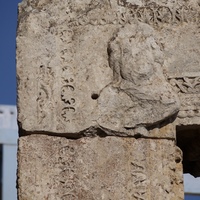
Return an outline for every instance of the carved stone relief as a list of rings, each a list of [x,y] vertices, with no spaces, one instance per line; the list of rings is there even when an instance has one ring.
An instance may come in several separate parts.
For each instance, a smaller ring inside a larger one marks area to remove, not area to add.
[[[18,119],[23,130],[30,131],[59,133],[64,135],[71,134],[78,138],[83,131],[94,127],[109,131],[109,134],[134,135],[134,129],[140,127],[147,129],[177,114],[180,109],[178,120],[194,116],[196,122],[199,116],[199,109],[195,108],[190,114],[190,108],[185,108],[186,98],[197,99],[195,105],[198,101],[198,85],[195,84],[200,74],[192,75],[198,71],[199,57],[199,30],[198,25],[200,9],[198,1],[159,1],[107,0],[101,1],[97,0],[80,2],[76,1],[67,1],[50,3],[49,1],[30,1],[26,0],[19,5],[19,21],[17,42],[18,56],[23,58],[17,65],[18,76],[21,82],[18,87],[19,95],[19,105],[25,105],[35,114],[31,116],[21,108]],[[28,80],[21,73],[26,69]],[[26,98],[30,92],[34,98]],[[179,94],[186,90],[188,91],[186,95]],[[41,71],[42,65],[45,71],[43,76]],[[30,120],[35,127],[31,129]],[[181,73],[187,71],[186,76]],[[38,77],[31,76],[36,73]],[[23,88],[24,93],[20,92]]]
[[[113,90],[112,95],[109,99],[108,105],[112,103],[115,106],[107,108],[106,115],[109,119],[116,118],[113,120],[123,127],[128,128],[133,128],[139,126],[143,126],[148,127],[148,126],[159,122],[175,114],[179,109],[179,102],[178,97],[172,89],[171,85],[168,84],[164,76],[162,67],[164,62],[163,53],[156,38],[153,28],[146,24],[140,23],[136,24],[127,24],[112,37],[108,44],[108,57],[109,65],[113,71],[113,81],[106,88],[102,90],[102,94],[100,94],[99,101],[102,105],[107,98],[106,97],[111,96],[109,91]],[[113,108],[123,109],[121,105],[125,107],[122,115],[118,114],[119,118],[112,116],[114,112]],[[112,98],[117,99],[120,93],[123,95],[123,99],[116,101],[109,100]],[[104,117],[99,118],[107,121],[103,122],[103,126],[107,126],[109,120]],[[108,126],[112,128],[112,125]]]
[[[165,139],[160,140],[146,139],[141,139],[114,137],[107,137],[103,138],[97,137],[91,138],[87,137],[75,140],[70,140],[65,138],[59,137],[39,135],[25,136],[20,138],[19,145],[20,150],[18,159],[19,163],[18,174],[19,179],[18,184],[19,189],[18,196],[20,200],[30,199],[31,200],[39,199],[58,200],[100,200],[107,199],[114,200],[118,199],[123,200],[137,200],[158,199],[179,200],[183,199],[182,182],[181,164],[181,156],[176,151],[174,141]]]
[[[64,200],[68,199],[79,200],[127,199],[134,200],[159,199],[183,200],[182,163],[182,153],[175,145],[176,135],[176,125],[200,124],[200,106],[199,102],[200,94],[199,52],[200,40],[199,30],[200,14],[200,4],[198,0],[83,0],[24,0],[19,5],[19,15],[17,37],[18,112],[18,118],[20,133],[18,157],[18,194],[20,200],[33,199]],[[195,174],[198,166],[200,161],[196,161]]]
[[[172,25],[184,23],[184,22],[189,23],[198,23],[200,19],[199,6],[199,1],[189,1],[187,2],[182,0],[178,1],[133,1],[119,0],[117,1],[100,1],[96,4],[100,6],[93,9],[99,13],[106,5],[108,9],[106,10],[102,16],[98,16],[92,9],[88,11],[87,9],[83,10],[88,14],[79,16],[78,19],[74,18],[70,24],[77,26],[83,26],[92,24],[93,25],[114,25],[118,24],[123,25],[134,21],[138,21],[156,26],[159,26],[164,24],[168,24]],[[116,8],[116,10],[111,9]]]
[[[168,80],[179,97],[181,104],[180,110],[176,122],[178,125],[185,124],[183,125],[194,124],[199,124],[199,115],[200,111],[199,102],[199,65],[200,61],[199,54],[200,36],[199,31],[198,24],[193,23],[189,23],[175,28],[169,28],[169,30],[164,33],[160,33],[161,41],[163,47],[163,51],[165,55],[165,61],[164,66]]]

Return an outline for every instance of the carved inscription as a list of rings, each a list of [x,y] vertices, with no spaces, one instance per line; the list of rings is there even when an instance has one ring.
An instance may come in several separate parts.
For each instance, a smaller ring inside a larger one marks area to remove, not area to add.
[[[44,65],[40,65],[42,66],[39,66],[38,75],[38,96],[37,100],[38,106],[38,122],[41,123],[44,118],[45,118],[47,114],[44,107],[47,106],[49,98],[50,99],[51,99],[53,83],[54,76],[54,72],[53,72],[52,68]]]
[[[159,4],[152,2],[145,5],[138,5],[129,3],[125,1],[118,1],[118,5],[124,9],[119,9],[119,11],[107,12],[107,9],[105,8],[103,16],[101,17],[93,14],[92,11],[87,12],[87,14],[81,16],[76,19],[71,21],[70,24],[72,26],[98,25],[105,25],[112,24],[114,25],[119,24],[123,25],[132,21],[138,21],[143,22],[148,24],[157,25],[161,23],[174,24],[180,24],[184,22],[189,23],[198,23],[200,20],[200,14],[199,7],[196,7],[185,4],[182,4],[178,2],[172,6],[168,6],[164,4]]]
[[[76,165],[74,157],[76,157],[76,153],[75,148],[71,145],[67,145],[61,147],[58,152],[58,158],[56,163],[55,164],[55,168],[59,168],[59,172],[58,176],[55,176],[53,181],[56,183],[58,188],[62,188],[62,193],[59,194],[60,199],[66,200],[78,200],[78,198],[76,192],[75,192],[77,184],[77,179],[75,169]]]
[[[146,198],[147,189],[148,187],[148,183],[147,178],[146,171],[145,167],[140,163],[142,162],[131,162],[131,168],[133,187],[132,197],[136,200],[145,200]]]
[[[180,95],[181,103],[182,101],[181,105],[180,112],[179,110],[178,117],[181,118],[187,118],[185,117],[191,118],[196,117],[200,117],[200,94],[190,95],[192,94],[186,94],[184,95]]]
[[[74,117],[74,113],[76,112],[76,108],[75,87],[75,82],[74,69],[73,62],[75,51],[74,53],[73,42],[73,31],[71,30],[63,30],[59,33],[59,37],[61,45],[59,46],[63,47],[60,52],[60,61],[62,69],[61,80],[61,86],[62,84],[61,90],[61,94],[60,96],[62,103],[61,117],[62,121],[69,123],[73,122],[75,120]]]

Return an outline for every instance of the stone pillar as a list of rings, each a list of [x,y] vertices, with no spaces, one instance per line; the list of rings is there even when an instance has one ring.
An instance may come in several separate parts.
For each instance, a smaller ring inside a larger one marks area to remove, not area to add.
[[[189,61],[185,56],[188,51],[194,59],[190,61],[195,65],[199,59],[196,55],[197,50],[195,42],[191,43],[194,31],[198,35],[199,9],[198,1],[188,0],[169,1],[141,0],[88,0],[84,1],[74,0],[24,0],[19,6],[17,41],[18,112],[19,131],[20,135],[18,153],[18,200],[25,200],[153,200],[184,200],[183,185],[182,152],[176,145],[176,126],[181,124],[181,117],[187,113],[183,103],[185,86],[191,83],[192,72],[188,72],[191,77],[187,79],[182,72]],[[192,70],[196,73],[194,66]]]

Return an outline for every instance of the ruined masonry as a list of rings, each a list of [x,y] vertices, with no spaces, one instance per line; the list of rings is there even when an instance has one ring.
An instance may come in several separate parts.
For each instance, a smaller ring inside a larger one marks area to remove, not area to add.
[[[183,181],[183,173],[190,173],[196,177],[200,176],[200,26],[200,0],[194,0],[83,0],[24,0],[19,4],[17,38],[18,115],[19,134],[18,159],[18,200],[180,200],[184,200]]]

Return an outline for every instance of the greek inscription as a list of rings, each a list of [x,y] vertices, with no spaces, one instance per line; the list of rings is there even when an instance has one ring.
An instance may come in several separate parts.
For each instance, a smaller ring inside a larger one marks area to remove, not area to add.
[[[54,73],[51,67],[46,66],[42,65],[40,65],[38,71],[38,96],[37,101],[38,119],[38,123],[41,123],[43,119],[47,116],[47,114],[44,108],[51,96],[53,84]]]
[[[60,35],[60,39],[63,43],[67,44],[71,43],[73,35],[73,32],[68,30],[69,31],[66,30],[64,30],[60,32],[59,37]]]
[[[131,171],[133,186],[133,190],[132,197],[137,200],[145,200],[146,198],[147,188],[148,180],[147,182],[147,177],[145,173],[145,167],[139,163],[135,162],[131,162]]]
[[[60,176],[64,176],[62,175],[67,173],[68,174],[74,173],[74,166],[75,168],[74,162],[70,160],[71,161],[62,161],[62,165],[60,167],[61,171],[62,170],[60,174]]]
[[[134,170],[135,171],[144,170],[144,166],[141,165],[141,164],[133,162],[131,162],[132,167]]]
[[[70,105],[74,105],[75,103],[75,99],[73,98],[68,99],[64,98],[61,99],[67,104]]]
[[[146,175],[140,172],[136,172],[138,173],[133,173],[132,176],[133,176],[135,180],[134,184],[137,186],[138,185],[142,186],[141,185],[145,184],[146,179],[147,179]]]
[[[58,175],[54,177],[54,185],[55,183],[57,184],[57,188],[62,188],[61,193],[57,194],[57,196],[61,199],[66,200],[70,199],[73,200],[78,199],[78,198],[75,191],[76,189],[77,183],[76,168],[76,164],[74,158],[75,155],[76,157],[76,149],[72,146],[69,144],[65,146],[60,146],[62,147],[57,151],[58,157],[56,164],[55,162],[55,166],[58,170]]]
[[[72,155],[76,152],[75,151],[74,147],[66,146],[62,147],[59,151],[60,153],[64,155],[68,153]]]
[[[61,51],[61,57],[60,55],[62,63],[65,64],[65,63],[68,64],[72,62],[73,61],[69,55],[72,54],[73,54],[73,50],[67,49]]]
[[[70,83],[74,82],[74,79],[72,78],[67,78],[62,80],[66,83]]]
[[[73,107],[64,107],[62,110],[61,115],[64,119],[65,121],[69,123],[74,121],[74,119],[71,119],[74,112],[75,112],[75,108]]]
[[[63,85],[62,92],[64,93],[68,91],[74,91],[74,87],[71,85],[65,85],[64,87]]]
[[[39,118],[41,123],[41,120],[45,118],[46,114],[44,110],[43,109],[43,108],[45,104],[45,99],[49,98],[48,97],[48,94],[46,89],[42,86],[40,87],[42,88],[40,88],[37,100],[38,104],[38,111],[39,109],[38,114],[38,120]]]
[[[73,47],[73,34],[74,34],[72,30],[62,30],[59,35],[61,44],[60,46],[64,46],[63,47],[60,51],[60,56],[62,71],[61,79],[62,83],[61,91],[60,96],[62,105],[63,105],[61,110],[60,112],[61,120],[68,123],[73,123],[75,119],[74,120],[74,115],[76,111],[76,106],[75,89],[76,91],[75,85],[76,81],[74,75],[74,68],[73,63],[75,51]]]
[[[73,180],[69,180],[65,181],[67,180],[62,181],[64,182],[60,181],[63,186],[63,187],[65,190],[65,192],[69,194],[69,193],[73,192],[74,186],[75,188],[75,182],[74,184]]]
[[[141,191],[135,191],[135,192],[132,196],[137,200],[145,200],[145,197],[144,196],[146,192],[146,188],[136,188]]]
[[[74,82],[73,73],[73,67],[71,67],[67,65],[63,67],[62,70],[62,80],[66,81],[64,80],[70,80],[70,82]]]

